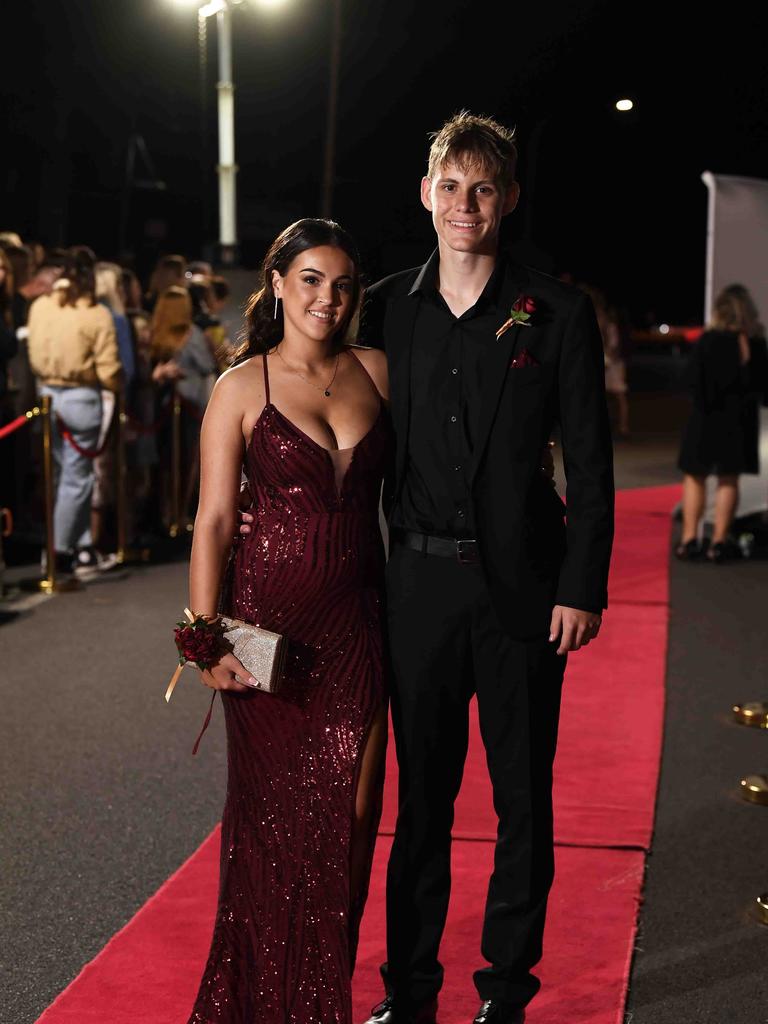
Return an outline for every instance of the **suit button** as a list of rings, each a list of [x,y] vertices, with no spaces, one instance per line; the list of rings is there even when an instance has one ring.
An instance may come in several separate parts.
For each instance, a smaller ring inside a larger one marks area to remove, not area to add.
[[[463,509],[458,509],[457,511],[457,515],[461,518],[465,517],[465,513]]]
[[[458,368],[454,367],[455,368],[452,368],[451,372],[453,375],[457,375],[458,373]]]
[[[454,415],[453,414],[450,418],[451,423],[456,423],[457,421],[457,417]]]

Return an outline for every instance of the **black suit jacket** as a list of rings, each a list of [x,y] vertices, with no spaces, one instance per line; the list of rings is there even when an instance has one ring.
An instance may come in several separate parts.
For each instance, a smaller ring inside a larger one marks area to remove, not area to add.
[[[591,301],[579,290],[521,265],[509,264],[502,287],[502,308],[509,311],[520,294],[534,298],[537,307],[528,327],[513,326],[498,340],[486,365],[485,400],[471,474],[471,494],[483,566],[497,614],[510,634],[521,639],[547,633],[554,603],[600,613],[607,604],[607,580],[613,533],[613,487],[612,446],[605,399],[603,348]],[[368,289],[361,314],[361,343],[386,350],[389,367],[392,416],[397,439],[394,458],[385,488],[385,510],[389,516],[399,496],[405,473],[410,421],[410,358],[415,320],[421,298],[412,288],[421,266],[390,276]],[[566,507],[541,472],[541,453],[559,421],[567,484]],[[523,365],[511,366],[524,350]]]

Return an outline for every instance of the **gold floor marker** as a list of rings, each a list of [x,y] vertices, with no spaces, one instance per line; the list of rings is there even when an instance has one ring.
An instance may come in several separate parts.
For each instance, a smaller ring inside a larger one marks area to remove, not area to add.
[[[768,776],[764,775],[750,775],[745,777],[741,781],[741,791],[743,799],[750,802],[763,805],[768,806]]]
[[[753,701],[734,705],[732,709],[735,720],[741,724],[768,729],[768,701]]]

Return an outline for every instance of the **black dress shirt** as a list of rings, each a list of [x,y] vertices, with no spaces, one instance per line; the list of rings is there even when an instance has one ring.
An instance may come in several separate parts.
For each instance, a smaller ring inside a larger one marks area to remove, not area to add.
[[[419,303],[414,329],[410,373],[411,407],[405,475],[399,502],[393,516],[392,526],[445,537],[472,538],[475,534],[469,480],[482,405],[480,367],[496,342],[495,332],[509,314],[499,308],[500,288],[505,272],[504,261],[500,259],[476,304],[456,318],[438,291],[439,254],[436,250],[412,286],[408,300]]]

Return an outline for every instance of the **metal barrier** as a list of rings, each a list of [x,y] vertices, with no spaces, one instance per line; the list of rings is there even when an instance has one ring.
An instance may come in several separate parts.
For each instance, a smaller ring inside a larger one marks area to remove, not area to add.
[[[185,412],[198,422],[203,416],[196,405],[182,398],[174,388],[172,399],[153,424],[139,424],[128,414],[124,393],[118,395],[115,447],[115,491],[117,564],[148,560],[148,551],[136,552],[128,546],[129,511],[128,496],[127,427],[146,434],[157,433],[171,414],[171,480],[169,536],[175,539],[187,532],[181,527],[184,515],[182,492],[182,413]],[[54,525],[55,479],[53,448],[53,418],[51,397],[47,395],[41,398],[40,404],[0,428],[0,441],[40,416],[42,421],[42,457],[44,484],[45,574],[36,584],[37,589],[47,593],[78,589],[78,581],[70,577],[57,579]],[[77,443],[68,425],[57,415],[56,426],[63,440],[86,458],[95,459],[105,450],[109,442],[109,433],[100,448],[88,450]],[[2,590],[3,549],[0,538],[0,594]],[[0,509],[0,514],[11,522],[9,509]],[[3,536],[8,536],[13,525],[4,528]]]

